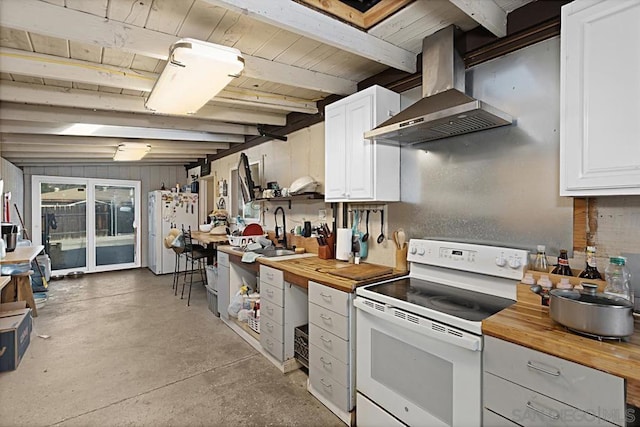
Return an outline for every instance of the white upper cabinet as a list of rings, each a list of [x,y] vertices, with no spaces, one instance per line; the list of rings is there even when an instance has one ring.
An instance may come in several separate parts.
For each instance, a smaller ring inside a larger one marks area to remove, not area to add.
[[[400,148],[398,144],[380,143],[364,139],[364,132],[370,130],[398,112],[400,108],[400,95],[379,86],[373,86],[327,106],[325,110],[325,200],[330,202],[351,201],[400,201]]]
[[[561,50],[561,126],[560,149],[560,196],[626,195],[640,194],[640,0],[578,0],[563,6],[562,11]]]

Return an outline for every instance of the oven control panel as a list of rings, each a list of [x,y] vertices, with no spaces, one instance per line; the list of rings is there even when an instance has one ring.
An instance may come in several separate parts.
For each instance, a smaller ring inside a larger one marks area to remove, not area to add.
[[[411,239],[409,245],[407,260],[413,263],[430,265],[519,280],[524,276],[524,272],[528,266],[528,251],[519,249],[454,242],[419,239]]]

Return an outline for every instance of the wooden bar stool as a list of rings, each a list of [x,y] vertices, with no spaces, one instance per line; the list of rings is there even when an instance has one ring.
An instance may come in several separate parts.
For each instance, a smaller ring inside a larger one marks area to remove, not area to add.
[[[27,305],[32,311],[32,317],[37,317],[37,309],[33,294],[30,277],[34,273],[33,269],[28,271],[14,274],[13,273],[11,281],[12,283],[8,286],[13,286],[13,294],[10,290],[8,295],[16,295],[14,298],[15,301],[26,301]]]

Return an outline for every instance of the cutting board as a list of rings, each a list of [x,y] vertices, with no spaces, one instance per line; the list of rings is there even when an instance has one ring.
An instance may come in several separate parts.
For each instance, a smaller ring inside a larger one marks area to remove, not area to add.
[[[337,276],[357,281],[361,281],[387,275],[393,273],[393,268],[379,265],[369,264],[355,264],[350,266],[336,269],[329,271],[327,273]]]

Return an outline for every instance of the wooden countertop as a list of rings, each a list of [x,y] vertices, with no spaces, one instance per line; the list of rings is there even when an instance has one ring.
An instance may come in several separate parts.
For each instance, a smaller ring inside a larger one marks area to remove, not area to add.
[[[192,238],[206,244],[213,243],[219,244],[228,242],[228,239],[226,235],[217,235],[211,234],[207,232],[196,231],[192,231],[191,234]]]
[[[279,260],[273,258],[257,257],[257,263],[281,270],[285,272],[285,280],[304,287],[301,281],[296,279],[302,278],[323,284],[342,291],[351,293],[359,286],[406,275],[408,272],[395,270],[391,274],[362,281],[357,281],[344,278],[330,274],[328,271],[346,267],[352,265],[345,262],[332,259],[327,260],[319,258],[315,256],[283,260]],[[231,255],[230,261],[234,262],[233,256],[242,256],[243,252],[236,249],[230,246],[220,246],[217,250],[227,253]],[[247,266],[252,264],[244,264]]]
[[[574,362],[627,379],[627,402],[640,407],[640,321],[636,320],[635,332],[627,342],[601,341],[581,336],[571,332],[551,319],[548,313],[548,308],[519,301],[516,304],[482,321],[482,329],[484,334],[498,338]]]
[[[18,247],[12,252],[7,252],[6,256],[0,260],[0,264],[12,264],[29,263],[45,248],[41,244],[36,246],[22,246]]]

